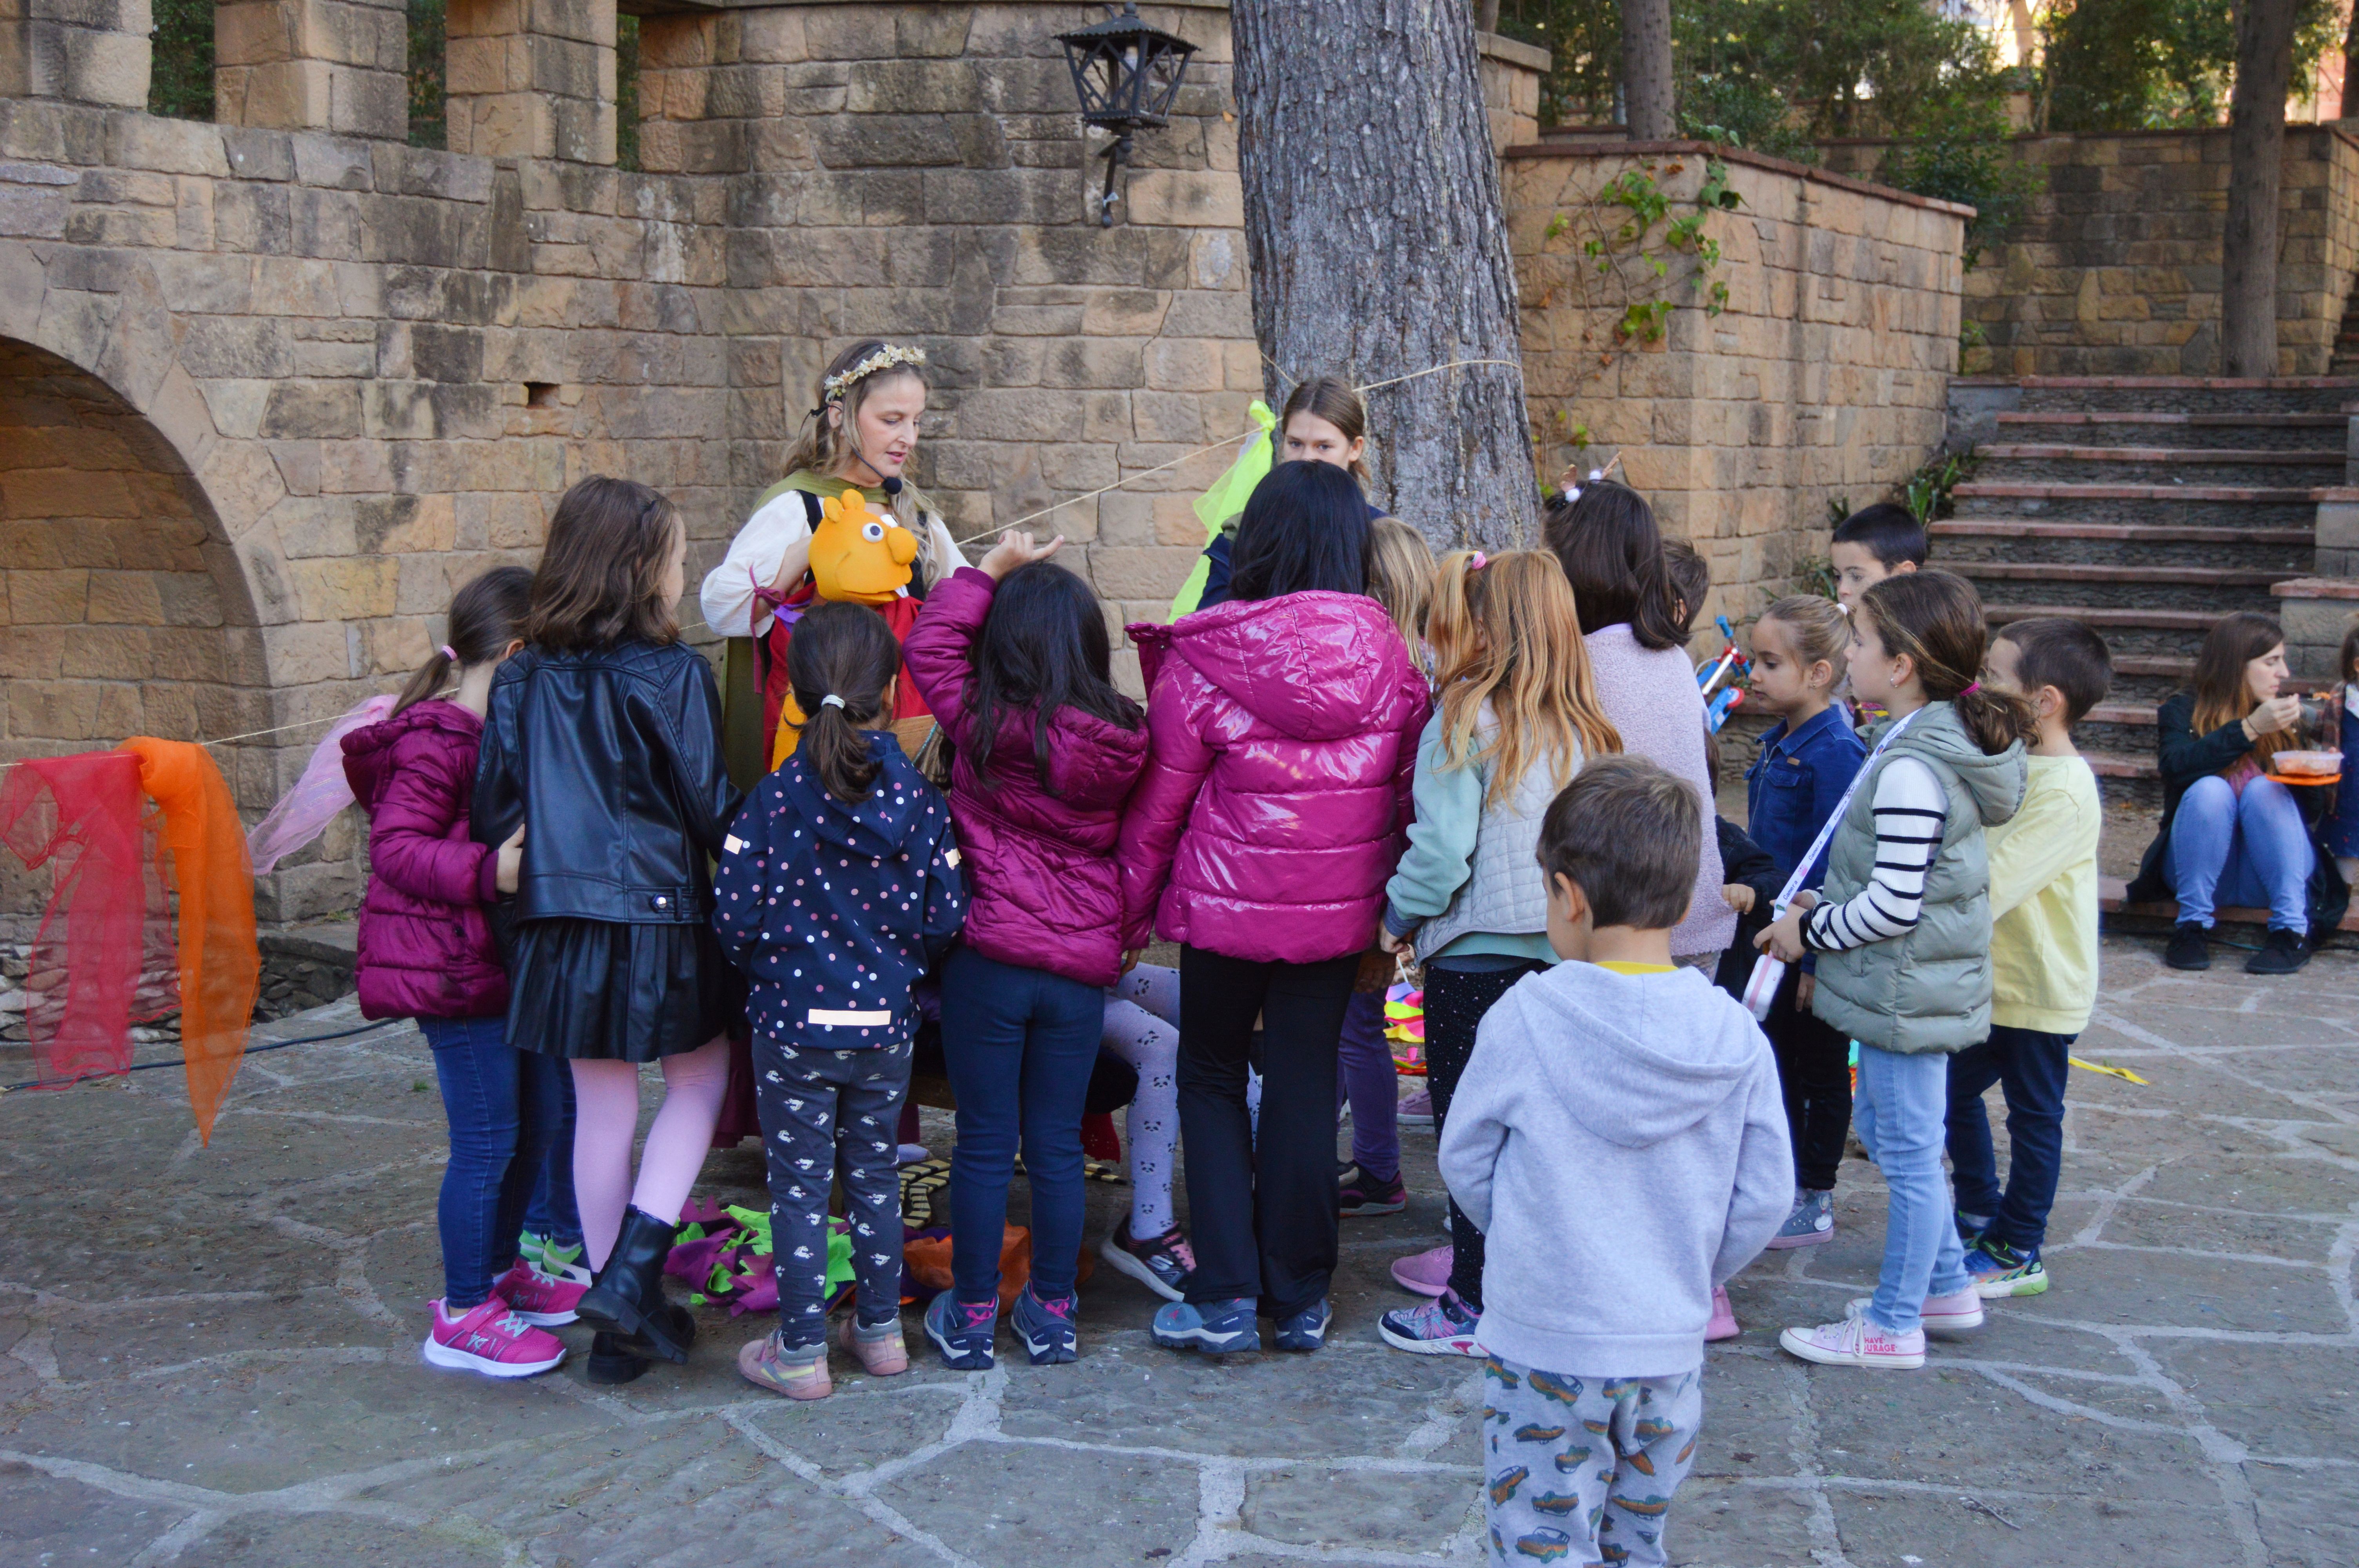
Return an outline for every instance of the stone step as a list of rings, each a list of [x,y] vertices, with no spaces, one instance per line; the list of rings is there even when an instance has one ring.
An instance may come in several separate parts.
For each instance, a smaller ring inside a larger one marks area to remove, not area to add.
[[[1975,517],[1938,520],[1928,526],[1932,537],[1966,537],[2078,539],[2131,544],[2256,545],[2310,546],[2314,541],[2314,527],[2252,528],[2054,521],[2017,517]]]
[[[2173,488],[2271,488],[2318,483],[2341,484],[2347,461],[2340,450],[2136,446],[2105,447],[2015,443],[1978,447],[1973,483],[2035,482],[2088,485],[2164,485]]]
[[[2025,412],[2185,412],[2200,409],[2206,413],[2333,412],[2359,395],[2359,377],[2336,375],[2319,377],[2266,378],[2206,378],[2134,376],[1955,377],[1951,385],[1963,389],[1986,388],[1996,395],[2014,389],[2017,410]]]
[[[2307,572],[2315,568],[2314,529],[2200,527],[2114,524],[2050,523],[2019,517],[1961,518],[1935,522],[1927,529],[1935,547],[1935,564],[1960,568],[1966,561],[2052,561],[2128,566],[2223,567]]]
[[[2239,609],[2274,614],[2274,601],[2268,590],[2276,583],[2297,580],[2302,574],[2291,569],[2250,569],[2198,566],[2128,565],[2047,561],[1958,559],[1945,560],[1944,565],[1980,585],[2027,583],[2068,585],[2076,591],[2076,602],[2090,608],[2137,610],[2159,604],[2187,610],[2223,612]],[[1984,589],[1985,600],[2003,602],[2008,589]]]
[[[1985,600],[1985,616],[1994,627],[2034,617],[2060,616],[2082,622],[2104,638],[2117,663],[2126,657],[2190,662],[2221,611],[2139,606],[2094,606],[2087,604],[2014,603]]]
[[[2028,515],[2060,521],[2190,526],[2296,527],[2314,524],[2318,502],[2343,493],[2338,487],[2049,482],[2046,481],[1975,480],[1958,484],[1951,493],[1958,514],[1968,518]]]
[[[2125,879],[2101,876],[2099,903],[2102,913],[2143,921],[2175,922],[2178,907],[2174,900],[2147,903],[2129,903]],[[2213,910],[2214,921],[2265,927],[2270,917],[2267,909],[2223,907]],[[2337,928],[2343,932],[2359,932],[2359,903],[2355,903]],[[2222,962],[2215,955],[2215,965]]]
[[[2349,416],[2340,412],[2254,412],[2248,413],[2002,411],[1994,416],[1995,426],[2004,438],[2027,439],[2084,438],[2093,444],[2114,446],[2148,445],[2198,447],[2226,442],[2244,449],[2316,450],[2342,450]]]

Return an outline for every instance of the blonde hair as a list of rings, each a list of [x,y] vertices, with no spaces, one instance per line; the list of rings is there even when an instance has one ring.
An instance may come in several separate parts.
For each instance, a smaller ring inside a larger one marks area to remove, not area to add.
[[[1529,769],[1546,759],[1555,785],[1561,789],[1587,758],[1622,751],[1622,739],[1600,706],[1571,589],[1553,556],[1540,551],[1514,551],[1486,557],[1477,551],[1456,551],[1444,557],[1438,571],[1429,618],[1429,635],[1443,665],[1440,678],[1443,765],[1456,769],[1486,760],[1495,764],[1486,806],[1511,794]],[[1486,702],[1498,729],[1489,746],[1476,752],[1476,731]]]
[[[1791,595],[1774,601],[1757,617],[1756,624],[1774,620],[1788,629],[1806,673],[1809,666],[1821,661],[1828,663],[1833,671],[1831,687],[1841,685],[1845,672],[1844,653],[1850,638],[1850,620],[1836,602],[1812,595]]]
[[[929,386],[920,364],[891,354],[892,346],[880,338],[857,341],[837,354],[812,385],[812,402],[785,462],[785,474],[809,471],[853,482],[841,470],[865,457],[858,448],[857,416],[868,395],[898,377],[914,377],[921,386]],[[920,513],[937,511],[930,500],[905,479],[897,493],[887,495],[869,486],[860,487],[870,501],[884,505],[899,524],[917,537],[928,583],[941,575],[929,529],[921,525]],[[864,362],[882,359],[885,362],[865,375],[845,381]],[[840,423],[830,418],[831,410],[841,410]]]
[[[1386,610],[1413,654],[1419,654],[1423,639],[1437,564],[1429,543],[1419,531],[1397,518],[1384,517],[1371,523],[1367,569],[1369,595]]]

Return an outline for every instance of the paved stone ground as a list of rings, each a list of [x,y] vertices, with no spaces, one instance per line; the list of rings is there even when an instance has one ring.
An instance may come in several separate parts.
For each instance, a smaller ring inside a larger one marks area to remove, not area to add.
[[[1348,1222],[1335,1337],[1323,1355],[1208,1364],[1155,1350],[1144,1333],[1152,1298],[1106,1270],[1086,1292],[1083,1359],[1074,1368],[842,1379],[832,1401],[800,1408],[749,1391],[729,1357],[755,1327],[709,1311],[694,1362],[613,1392],[590,1389],[575,1367],[516,1386],[427,1369],[415,1349],[439,1275],[431,1208],[441,1157],[439,1109],[421,1044],[405,1028],[248,1058],[210,1151],[197,1147],[173,1072],[0,1102],[0,1561],[9,1564],[876,1564],[1436,1563],[1474,1560],[1478,1379],[1468,1361],[1398,1356],[1375,1342],[1375,1315],[1400,1301],[1385,1264],[1435,1239],[1441,1212],[1429,1136],[1408,1135],[1412,1206],[1400,1217]],[[2137,1068],[2152,1087],[2076,1072],[2049,1295],[2000,1306],[1972,1341],[1941,1347],[1923,1373],[1876,1375],[1804,1368],[1774,1348],[1778,1325],[1829,1317],[1873,1281],[1883,1195],[1870,1166],[1846,1164],[1838,1242],[1762,1262],[1734,1287],[1745,1337],[1711,1351],[1705,1447],[1669,1527],[1677,1561],[1717,1564],[2349,1564],[2359,1561],[2359,1321],[2353,1300],[2359,1190],[2359,958],[2330,953],[2293,983],[2168,974],[2145,942],[2108,943],[2109,992],[2083,1054]],[[709,1185],[758,1202],[751,1148],[712,1162]],[[355,1022],[345,1005],[268,1026],[280,1038]],[[1126,1188],[1094,1194],[1100,1231]]]

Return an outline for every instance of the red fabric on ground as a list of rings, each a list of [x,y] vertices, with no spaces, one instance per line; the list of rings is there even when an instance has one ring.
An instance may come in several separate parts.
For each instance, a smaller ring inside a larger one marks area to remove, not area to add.
[[[8,770],[0,789],[0,838],[28,869],[51,868],[52,892],[32,946],[27,989],[27,1029],[43,1080],[62,1082],[125,1071],[131,1062],[129,1027],[143,952],[142,925],[149,905],[146,860],[141,851],[143,801],[138,759],[118,752],[23,761]]]

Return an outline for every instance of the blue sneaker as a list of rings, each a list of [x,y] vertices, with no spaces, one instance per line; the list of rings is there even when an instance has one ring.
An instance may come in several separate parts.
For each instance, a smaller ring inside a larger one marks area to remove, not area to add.
[[[1392,1347],[1416,1354],[1475,1356],[1478,1316],[1455,1292],[1446,1290],[1440,1298],[1412,1308],[1395,1309],[1383,1314],[1378,1325],[1381,1338]]]
[[[1165,1305],[1155,1314],[1151,1335],[1158,1345],[1176,1350],[1194,1349],[1212,1356],[1261,1349],[1256,1316],[1256,1298],[1244,1297],[1200,1305],[1184,1302]]]
[[[994,1343],[997,1313],[995,1301],[973,1306],[956,1302],[951,1290],[939,1292],[928,1307],[923,1321],[927,1336],[935,1345],[949,1368],[967,1371],[990,1369],[994,1364]]]
[[[1329,1301],[1323,1297],[1278,1323],[1274,1341],[1278,1349],[1292,1352],[1309,1353],[1322,1349],[1332,1316]]]
[[[1078,1345],[1076,1323],[1078,1302],[1071,1292],[1055,1300],[1040,1298],[1028,1281],[1016,1297],[1010,1314],[1011,1325],[1025,1346],[1030,1365],[1040,1366],[1072,1363],[1078,1359]]]
[[[2036,1252],[2027,1253],[1984,1235],[1965,1252],[1964,1266],[1976,1294],[1984,1301],[2034,1295],[2045,1292],[2049,1283],[2044,1266]]]

